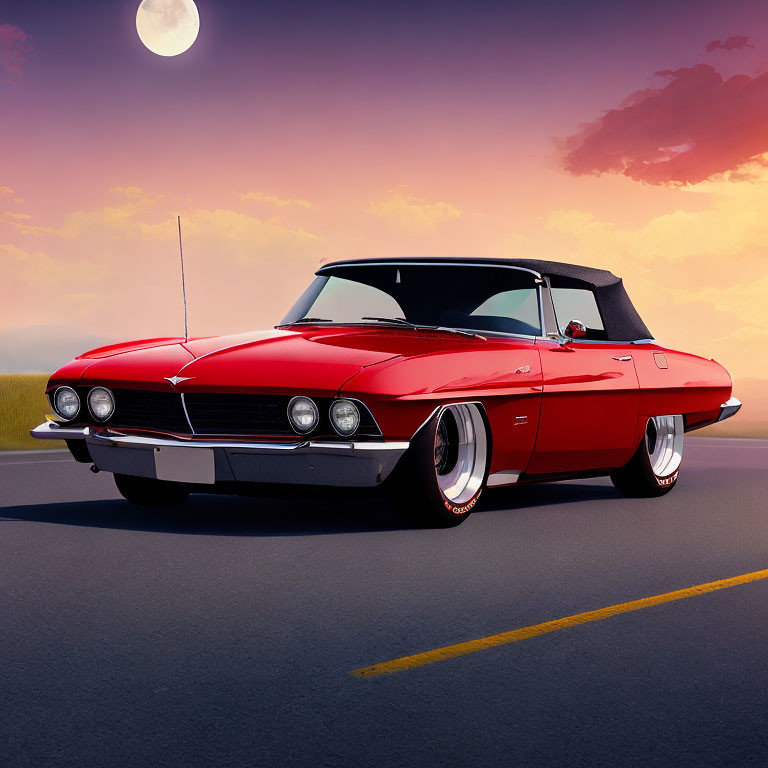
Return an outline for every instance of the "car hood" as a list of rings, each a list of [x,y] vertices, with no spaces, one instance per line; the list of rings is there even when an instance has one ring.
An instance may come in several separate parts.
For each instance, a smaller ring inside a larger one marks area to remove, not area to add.
[[[387,328],[346,328],[279,329],[228,336],[185,340],[153,340],[92,351],[80,357],[80,364],[88,363],[82,373],[82,383],[131,388],[166,390],[170,387],[168,380],[177,376],[176,390],[190,392],[198,390],[232,392],[260,390],[264,392],[322,394],[337,392],[347,380],[364,369],[395,358],[445,352],[481,343],[470,338]]]

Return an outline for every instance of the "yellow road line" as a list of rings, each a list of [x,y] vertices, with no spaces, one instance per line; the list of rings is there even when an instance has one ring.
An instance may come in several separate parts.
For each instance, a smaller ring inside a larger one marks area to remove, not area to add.
[[[349,674],[356,677],[372,677],[410,669],[440,661],[473,653],[494,647],[535,637],[552,632],[638,610],[743,584],[768,578],[768,569],[766,569],[645,598],[619,604],[477,639],[383,662],[353,670]]]

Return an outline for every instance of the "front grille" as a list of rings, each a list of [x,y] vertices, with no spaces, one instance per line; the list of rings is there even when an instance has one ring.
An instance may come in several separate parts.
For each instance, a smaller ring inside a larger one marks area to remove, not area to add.
[[[288,419],[287,411],[291,396],[280,396],[224,393],[187,393],[184,397],[187,412],[196,434],[207,435],[215,434],[244,435],[252,434],[273,435],[295,435]],[[318,427],[312,432],[312,437],[325,436],[338,437],[331,425],[328,412],[333,398],[314,398],[319,410],[320,420]],[[359,403],[361,422],[356,436],[381,436],[372,416],[365,407]]]
[[[287,415],[287,408],[290,397],[245,394],[189,393],[184,398],[190,420],[197,434],[263,434],[268,435],[293,434]]]
[[[115,414],[106,422],[95,422],[88,411],[86,397],[91,388],[83,388],[78,391],[82,405],[81,414],[92,424],[103,424],[117,429],[121,427],[187,434],[191,433],[189,424],[185,416],[180,395],[172,392],[161,392],[138,390],[112,390],[115,400]]]
[[[287,408],[292,396],[242,394],[238,393],[187,393],[183,398],[179,393],[113,389],[115,400],[115,415],[105,423],[94,422],[87,409],[88,388],[77,388],[82,404],[81,417],[85,423],[100,424],[118,429],[122,427],[185,434],[190,434],[190,421],[197,435],[235,435],[296,436],[287,417]],[[320,414],[320,424],[311,434],[312,438],[324,437],[339,438],[330,423],[329,410],[334,398],[314,398]],[[361,403],[357,403],[360,409],[361,421],[356,437],[381,437],[380,432],[370,412]],[[185,415],[184,405],[189,418]]]

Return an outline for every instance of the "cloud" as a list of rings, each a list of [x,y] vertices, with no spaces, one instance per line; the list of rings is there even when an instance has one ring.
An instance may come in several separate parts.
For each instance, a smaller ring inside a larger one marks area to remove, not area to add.
[[[31,38],[20,28],[10,24],[0,24],[0,82],[8,84],[15,82],[21,73],[26,54],[29,50]]]
[[[277,218],[263,220],[229,209],[194,209],[182,214],[182,225],[184,238],[195,238],[210,244],[217,243],[220,250],[223,242],[228,241],[226,248],[240,261],[254,261],[264,256],[266,251],[272,254],[299,249],[309,246],[322,250],[328,246],[324,238],[299,228],[291,228],[285,225]],[[139,229],[142,235],[150,238],[175,241],[177,237],[176,216],[174,215],[156,224],[139,223]]]
[[[661,71],[656,74],[670,81],[663,88],[649,89],[633,94],[618,108],[610,111],[565,140],[564,170],[573,175],[614,173],[652,184],[696,184],[717,174],[733,170],[752,158],[768,151],[768,72],[755,77],[739,75],[726,80],[710,65],[700,64],[694,67]]]
[[[768,168],[762,159],[743,167],[739,173],[685,188],[687,195],[708,198],[711,204],[698,210],[678,210],[655,217],[638,227],[618,227],[611,222],[599,219],[587,212],[573,209],[553,211],[547,219],[547,228],[575,237],[583,245],[584,254],[607,264],[619,260],[644,273],[656,266],[668,270],[672,264],[695,265],[696,270],[687,276],[686,285],[695,284],[698,275],[703,275],[702,286],[712,282],[704,273],[704,265],[711,264],[720,277],[715,282],[722,282],[725,263],[735,273],[756,278],[763,274],[768,250]]]
[[[404,228],[423,229],[434,229],[439,223],[458,218],[462,216],[462,211],[451,204],[443,201],[431,202],[407,194],[402,188],[388,190],[388,199],[371,203],[368,209],[369,213],[388,220]]]
[[[679,210],[654,217],[637,226],[621,226],[582,210],[569,209],[554,211],[547,219],[547,228],[571,243],[571,250],[557,255],[563,260],[610,269],[623,277],[630,294],[650,328],[670,347],[715,357],[737,374],[768,376],[768,358],[755,354],[754,340],[764,337],[768,324],[768,279],[764,265],[768,262],[768,169],[761,160],[743,168],[741,174],[684,188],[697,210]],[[700,198],[710,203],[699,207]]]
[[[756,47],[748,42],[748,37],[743,35],[729,36],[724,41],[718,40],[711,40],[705,47],[705,53],[711,53],[720,50],[729,51],[738,50],[742,50],[746,48],[752,48]]]
[[[688,303],[703,303],[711,305],[717,313],[732,313],[746,324],[724,338],[739,338],[748,337],[757,331],[764,333],[766,316],[765,298],[768,294],[768,276],[764,277],[744,283],[722,287],[710,285],[696,290],[677,289],[673,291],[677,300]]]
[[[31,285],[45,286],[49,288],[76,290],[84,284],[99,281],[106,274],[104,265],[94,264],[86,258],[69,259],[65,260],[59,259],[42,250],[28,251],[10,243],[0,243],[0,260],[4,268],[6,278],[5,283],[10,289],[9,274],[22,277],[25,282]]]
[[[23,199],[18,196],[15,190],[9,187],[0,185],[0,197],[9,197],[13,198],[13,201],[19,203],[24,203]]]
[[[266,203],[278,207],[288,207],[293,206],[308,209],[313,207],[313,203],[303,199],[282,198],[276,195],[269,195],[259,192],[250,192],[240,195],[240,202],[253,201]]]
[[[150,193],[136,187],[114,187],[100,208],[74,210],[55,221],[5,216],[1,221],[0,260],[0,332],[26,326],[67,324],[106,338],[123,339],[173,335],[183,329],[182,317],[176,213],[181,212],[191,331],[196,334],[236,332],[276,324],[313,276],[321,258],[334,254],[324,237],[297,226],[288,226],[276,217],[261,219],[237,210],[197,208],[188,201]],[[31,302],[29,297],[41,295],[45,300]]]

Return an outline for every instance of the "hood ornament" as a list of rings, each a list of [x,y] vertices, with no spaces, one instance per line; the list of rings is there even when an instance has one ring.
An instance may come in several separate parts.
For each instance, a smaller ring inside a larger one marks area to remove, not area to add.
[[[173,376],[171,377],[164,377],[164,380],[168,381],[174,387],[180,383],[191,379],[196,377],[187,377]]]

